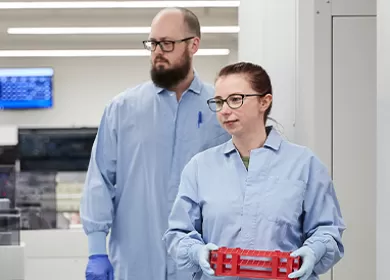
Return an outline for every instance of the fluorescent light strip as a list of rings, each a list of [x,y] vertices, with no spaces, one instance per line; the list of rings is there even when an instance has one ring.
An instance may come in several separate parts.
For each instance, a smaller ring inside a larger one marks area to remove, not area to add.
[[[70,1],[66,2],[0,2],[0,9],[89,9],[112,8],[154,8],[177,7],[185,7],[189,8],[204,7],[239,7],[240,1]]]
[[[123,50],[0,50],[0,57],[121,57],[134,56],[138,57],[143,56],[150,56],[150,52],[146,50],[139,49],[135,49],[127,50],[121,49]],[[201,56],[222,56],[229,55],[230,51],[229,49],[199,49],[196,55]]]
[[[98,34],[146,34],[150,33],[151,29],[150,27],[59,27],[37,28],[24,28],[8,28],[7,33],[13,35],[63,35]],[[205,26],[201,28],[201,32],[205,34],[208,33],[239,33],[239,26]]]

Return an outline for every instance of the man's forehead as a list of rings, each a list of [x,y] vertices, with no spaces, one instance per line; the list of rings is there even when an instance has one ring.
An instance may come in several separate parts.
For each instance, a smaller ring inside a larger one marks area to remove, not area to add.
[[[159,41],[170,40],[178,40],[183,36],[180,36],[180,34],[173,35],[169,36],[167,35],[163,35],[161,36],[155,33],[150,33],[149,38],[149,40],[155,40]]]
[[[151,34],[150,32],[149,37],[150,39],[161,40],[174,40],[181,39],[184,35],[184,29],[177,26],[167,26],[165,29],[164,26],[159,26],[159,27],[151,29]]]

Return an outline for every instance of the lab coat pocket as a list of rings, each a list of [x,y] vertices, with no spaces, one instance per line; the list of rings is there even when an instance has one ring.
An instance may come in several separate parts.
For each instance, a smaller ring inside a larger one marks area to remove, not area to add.
[[[298,180],[276,178],[269,178],[266,182],[263,191],[263,195],[261,195],[261,203],[259,203],[259,214],[261,215],[270,221],[281,224],[285,224],[295,226],[299,224],[299,218],[303,210],[303,206],[305,187],[305,182]]]

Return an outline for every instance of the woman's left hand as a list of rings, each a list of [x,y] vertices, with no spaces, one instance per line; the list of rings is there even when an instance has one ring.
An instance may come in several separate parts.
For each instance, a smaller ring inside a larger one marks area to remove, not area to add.
[[[316,259],[315,254],[313,250],[307,246],[304,246],[291,253],[292,258],[293,257],[297,257],[298,256],[302,258],[302,265],[299,270],[293,272],[288,275],[289,278],[299,278],[299,280],[307,280],[312,275],[315,264]]]

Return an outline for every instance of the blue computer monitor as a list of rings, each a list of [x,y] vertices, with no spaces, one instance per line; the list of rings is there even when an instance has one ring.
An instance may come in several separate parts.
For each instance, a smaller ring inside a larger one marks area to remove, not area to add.
[[[53,80],[54,70],[51,68],[0,68],[0,110],[13,109],[27,109],[50,108],[53,106]]]

